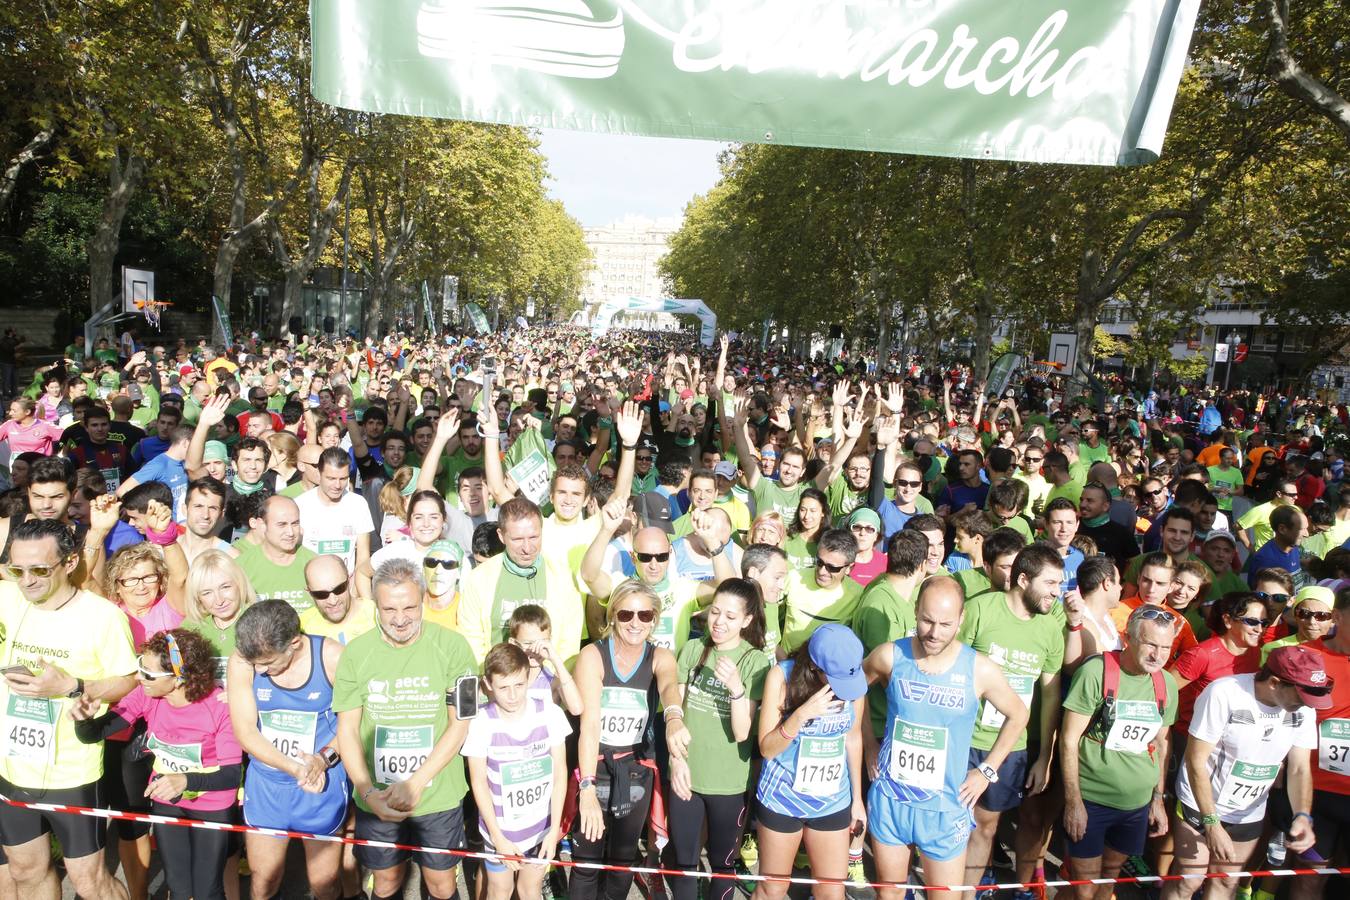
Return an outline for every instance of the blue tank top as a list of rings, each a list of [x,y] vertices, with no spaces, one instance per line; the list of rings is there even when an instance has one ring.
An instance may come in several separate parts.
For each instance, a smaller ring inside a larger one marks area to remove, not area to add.
[[[920,670],[914,659],[912,639],[894,640],[893,670],[887,685],[886,735],[880,747],[878,789],[889,798],[936,811],[948,812],[962,809],[957,793],[968,772],[968,756],[979,704],[975,690],[975,662],[978,654],[971,648],[962,644],[955,662],[945,673],[931,674]]]
[[[336,741],[337,717],[332,708],[332,686],[324,669],[322,652],[324,637],[315,635],[307,635],[310,645],[311,672],[303,686],[294,689],[279,687],[268,675],[255,672],[253,684],[254,697],[259,715],[258,724],[262,735],[284,754],[297,759],[300,752],[313,754]],[[250,770],[291,780],[292,776],[253,758],[250,763]]]
[[[790,817],[808,819],[828,815],[850,805],[852,801],[851,780],[847,762],[846,738],[854,723],[854,703],[844,703],[841,711],[807,721],[785,750],[774,757],[763,761],[756,795],[759,802],[771,811]],[[778,662],[787,682],[792,674],[793,660]]]

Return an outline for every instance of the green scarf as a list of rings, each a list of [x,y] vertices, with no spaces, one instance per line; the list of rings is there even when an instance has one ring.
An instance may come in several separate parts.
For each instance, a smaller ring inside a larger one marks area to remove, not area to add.
[[[1088,527],[1095,528],[1106,524],[1110,519],[1109,513],[1082,520],[1082,525]]]
[[[237,495],[244,496],[251,495],[265,488],[265,482],[262,480],[256,483],[250,484],[242,481],[237,472],[232,479],[231,487]]]

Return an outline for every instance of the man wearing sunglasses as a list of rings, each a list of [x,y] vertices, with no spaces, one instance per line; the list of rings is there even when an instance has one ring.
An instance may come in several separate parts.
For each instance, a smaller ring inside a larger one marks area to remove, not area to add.
[[[1206,687],[1196,701],[1190,723],[1184,763],[1177,781],[1178,805],[1172,821],[1175,837],[1174,875],[1240,870],[1252,853],[1266,825],[1268,794],[1283,766],[1286,786],[1272,824],[1287,834],[1286,847],[1298,854],[1315,844],[1311,753],[1318,748],[1317,712],[1333,706],[1334,679],[1327,674],[1322,653],[1299,645],[1275,649],[1258,672],[1218,678]],[[1163,900],[1184,900],[1193,892],[1193,882],[1174,882],[1164,886]],[[1232,896],[1238,885],[1225,878],[1208,895]]]
[[[1125,649],[1112,654],[1118,668],[1118,683],[1111,699],[1106,697],[1105,657],[1091,657],[1076,670],[1064,706],[1058,748],[1064,787],[1064,822],[1068,860],[1074,879],[1114,878],[1129,857],[1143,854],[1147,838],[1167,832],[1168,820],[1163,798],[1170,726],[1175,722],[1178,708],[1177,680],[1163,668],[1169,657],[1177,616],[1169,610],[1147,605],[1132,613],[1127,622]],[[1094,884],[1076,886],[1077,900],[1091,900],[1098,889]],[[1158,705],[1158,679],[1161,679],[1163,704]]]
[[[10,555],[0,587],[0,651],[5,670],[0,683],[0,713],[7,745],[0,755],[0,793],[17,800],[95,807],[104,805],[99,783],[103,770],[104,743],[82,744],[76,735],[69,708],[83,697],[112,703],[132,691],[137,663],[126,616],[104,599],[75,586],[70,579],[80,562],[73,532],[57,520],[32,520],[16,524],[11,533]],[[54,896],[57,882],[52,871],[50,838],[53,833],[63,849],[65,869],[80,896],[92,898],[126,898],[126,888],[108,873],[102,855],[106,827],[96,819],[65,814],[52,814],[0,804],[0,832],[19,898]]]
[[[1022,513],[1033,516],[1039,516],[1051,486],[1042,473],[1046,450],[1044,442],[1038,438],[1030,438],[1022,454],[1020,471],[1016,472],[1013,477],[1027,485],[1029,494]]]
[[[1271,516],[1277,508],[1294,505],[1297,497],[1297,484],[1291,480],[1280,478],[1275,481],[1275,493],[1270,501],[1252,507],[1238,519],[1237,525],[1239,529],[1236,534],[1239,540],[1248,551],[1252,552],[1263,546],[1274,537],[1274,530],[1270,523]]]
[[[355,596],[354,584],[341,558],[329,553],[310,560],[304,567],[306,590],[314,605],[301,614],[300,623],[305,633],[331,638],[344,645],[374,626],[373,607],[367,599]]]
[[[789,575],[785,596],[786,613],[782,647],[789,656],[799,648],[820,625],[829,622],[852,622],[861,597],[862,586],[848,576],[858,550],[856,540],[850,531],[840,528],[826,531],[818,542],[814,567],[808,570],[795,570]]]

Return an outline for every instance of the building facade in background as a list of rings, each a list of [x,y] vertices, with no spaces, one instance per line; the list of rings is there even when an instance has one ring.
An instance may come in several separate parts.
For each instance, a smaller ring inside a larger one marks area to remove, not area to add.
[[[655,298],[670,296],[670,289],[658,272],[657,263],[667,252],[669,239],[679,228],[679,220],[671,218],[653,220],[640,217],[627,217],[621,221],[601,227],[587,227],[583,229],[585,243],[593,255],[593,266],[582,294],[583,304],[590,309],[606,301],[632,297]]]

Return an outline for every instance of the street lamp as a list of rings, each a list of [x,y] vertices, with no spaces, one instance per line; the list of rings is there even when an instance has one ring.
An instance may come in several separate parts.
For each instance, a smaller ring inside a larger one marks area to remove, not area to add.
[[[1228,336],[1229,351],[1228,356],[1228,364],[1225,376],[1224,391],[1228,390],[1237,349],[1238,343],[1241,339],[1241,334],[1234,330]]]

